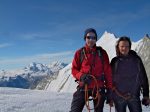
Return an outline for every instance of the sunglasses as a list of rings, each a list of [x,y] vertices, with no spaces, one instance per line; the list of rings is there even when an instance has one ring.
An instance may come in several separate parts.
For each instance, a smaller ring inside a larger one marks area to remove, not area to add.
[[[86,36],[87,40],[88,39],[96,40],[96,37],[94,36]]]

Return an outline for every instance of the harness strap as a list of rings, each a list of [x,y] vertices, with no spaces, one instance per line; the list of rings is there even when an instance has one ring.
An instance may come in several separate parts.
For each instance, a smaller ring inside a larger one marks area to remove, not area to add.
[[[112,89],[117,95],[125,100],[127,100],[131,98],[131,95],[127,94],[125,95],[118,91],[116,87],[114,86]]]

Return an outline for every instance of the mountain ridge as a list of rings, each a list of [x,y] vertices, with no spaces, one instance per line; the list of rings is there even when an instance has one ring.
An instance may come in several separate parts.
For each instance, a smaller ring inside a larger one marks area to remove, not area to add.
[[[33,62],[28,65],[28,66],[23,68],[23,69],[11,71],[6,71],[4,70],[0,71],[0,87],[12,87],[28,89],[41,89],[45,88],[46,84],[47,83],[48,83],[47,79],[53,79],[53,80],[57,77],[59,70],[65,67],[66,65],[66,64],[58,62],[55,62],[51,64],[53,65],[49,65]]]
[[[71,62],[69,65],[59,62],[56,61],[48,65],[43,64],[34,62],[29,64],[28,66],[20,70],[9,71],[1,70],[0,73],[0,86],[7,87],[7,86],[11,87],[15,87],[33,89],[45,89],[48,91],[67,92],[71,92],[75,91],[77,84],[74,80],[75,80],[71,74]],[[148,75],[150,81],[150,69],[149,71],[150,65],[150,46],[149,48],[150,43],[150,39],[148,35],[145,35],[142,39],[136,42],[132,42],[132,49],[136,51],[141,57],[142,59]],[[120,38],[118,38],[112,33],[105,31],[101,38],[97,41],[96,45],[98,46],[102,46],[107,52],[110,60],[116,55],[115,53],[115,49],[116,41]],[[17,83],[21,84],[18,87]]]

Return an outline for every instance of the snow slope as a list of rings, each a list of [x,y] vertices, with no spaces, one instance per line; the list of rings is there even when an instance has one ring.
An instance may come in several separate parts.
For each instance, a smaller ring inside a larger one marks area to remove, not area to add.
[[[47,89],[49,91],[54,91],[57,92],[55,91],[60,92],[74,92],[77,85],[74,80],[75,80],[71,74],[71,64],[69,64],[69,65],[64,68],[65,69],[60,70],[58,75],[57,79],[52,81]]]
[[[69,112],[72,98],[72,94],[68,93],[57,93],[48,91],[38,90],[21,89],[9,88],[0,88],[0,112]],[[108,105],[105,105],[104,108],[104,112],[110,112],[110,109]],[[150,112],[150,107],[146,108],[147,107],[143,107],[143,112]],[[84,108],[83,112],[87,112],[86,108]],[[115,112],[114,108],[111,108],[112,112]],[[91,112],[93,112],[92,110]]]

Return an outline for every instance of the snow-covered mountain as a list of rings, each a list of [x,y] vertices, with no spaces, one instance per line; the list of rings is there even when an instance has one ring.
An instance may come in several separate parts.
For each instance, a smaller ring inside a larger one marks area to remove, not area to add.
[[[149,70],[150,66],[150,37],[147,35],[144,36],[144,37],[139,43],[136,49],[135,49],[140,56],[141,58],[142,56],[142,60],[144,64],[146,70],[149,80],[150,83],[150,68]]]
[[[116,54],[115,49],[116,41],[120,38],[118,38],[112,33],[110,33],[106,31],[104,33],[97,42],[97,44],[96,42],[97,46],[102,46],[107,52],[109,56],[110,61]],[[135,50],[136,46],[137,47],[141,40],[140,40],[136,42],[132,42],[132,48],[131,49]]]
[[[59,72],[57,79],[52,81],[49,85],[50,86],[46,89],[49,91],[54,91],[57,92],[55,91],[60,92],[73,92],[75,89],[77,85],[74,80],[75,80],[71,74],[71,64],[70,64],[61,70]]]
[[[115,50],[115,47],[114,47],[116,43],[116,42],[118,39],[114,34],[110,33],[109,33],[106,31],[105,31],[101,38],[97,41],[96,45],[98,46],[102,46],[108,53],[109,57],[109,59],[111,59],[115,56],[115,52],[114,54]]]
[[[0,86],[3,87],[9,87],[26,88],[34,89],[35,88],[40,89],[44,89],[48,82],[49,84],[50,80],[51,79],[55,79],[57,77],[58,73],[58,71],[66,66],[66,64],[59,62],[53,62],[52,64],[48,65],[33,62],[26,67],[22,69],[18,70],[9,71],[1,70],[0,73]]]
[[[74,92],[76,89],[77,83],[74,82],[74,80],[75,80],[71,74],[71,64],[61,70],[60,71],[58,76],[56,80],[53,80],[51,84],[49,85],[48,90],[60,92]],[[146,68],[149,79],[150,81],[150,69],[149,71],[150,65],[150,38],[148,37],[146,37],[136,42],[132,42],[132,47],[131,49],[135,50],[141,57],[143,60],[145,67]],[[102,46],[107,52],[109,56],[110,60],[116,55],[115,48],[116,41],[118,40],[115,35],[111,33],[105,32],[102,36],[97,42],[97,46]]]

